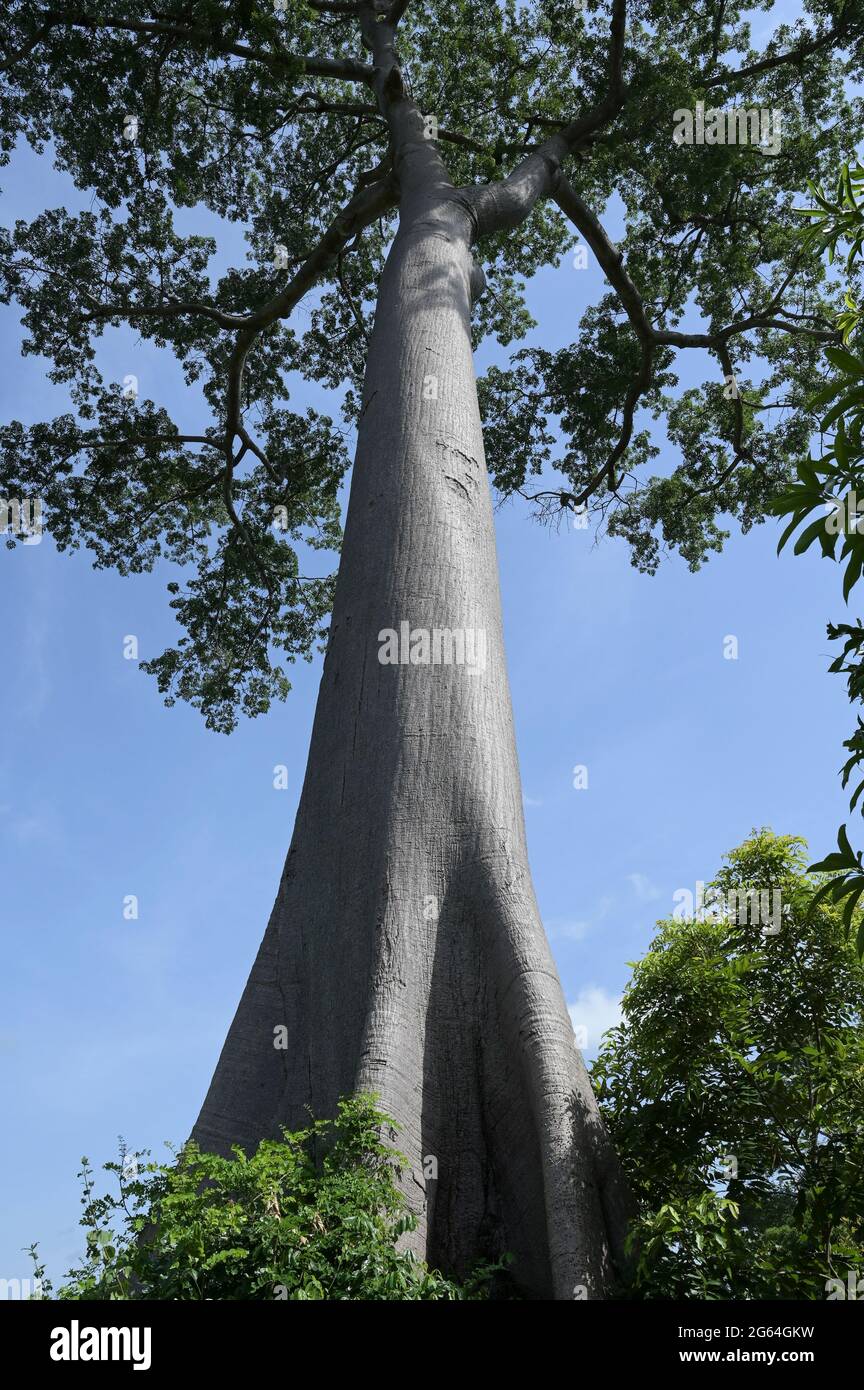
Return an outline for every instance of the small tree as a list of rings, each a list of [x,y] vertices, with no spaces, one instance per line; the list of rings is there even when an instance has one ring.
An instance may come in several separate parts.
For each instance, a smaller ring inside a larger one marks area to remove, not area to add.
[[[836,907],[825,900],[808,916],[815,882],[803,871],[803,841],[762,830],[733,851],[714,882],[714,905],[699,918],[664,921],[624,994],[624,1023],[609,1034],[592,1071],[600,1102],[640,1204],[633,1237],[640,1251],[635,1285],[642,1296],[723,1299],[825,1298],[827,1279],[845,1280],[849,1266],[864,1272],[864,972]]]

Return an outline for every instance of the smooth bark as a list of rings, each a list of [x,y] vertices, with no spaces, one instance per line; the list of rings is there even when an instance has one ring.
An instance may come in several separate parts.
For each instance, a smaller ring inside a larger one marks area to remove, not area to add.
[[[479,1257],[513,1252],[515,1276],[527,1293],[542,1297],[603,1297],[611,1288],[622,1245],[628,1200],[590,1088],[537,909],[529,871],[502,632],[494,530],[471,353],[469,301],[477,280],[470,249],[471,222],[460,199],[434,193],[402,220],[383,275],[371,344],[339,579],[303,791],[292,841],[274,910],[193,1135],[206,1148],[249,1145],[315,1115],[331,1115],[340,1094],[371,1090],[403,1128],[397,1142],[411,1163],[405,1187],[419,1219],[413,1248],[443,1270],[462,1276]],[[381,664],[379,633],[407,622],[415,629],[485,633],[485,670],[454,664]],[[274,1047],[274,1029],[288,1029],[288,1048]]]

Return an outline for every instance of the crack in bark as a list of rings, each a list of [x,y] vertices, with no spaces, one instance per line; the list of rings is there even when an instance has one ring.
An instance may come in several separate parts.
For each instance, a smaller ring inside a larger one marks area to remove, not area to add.
[[[472,503],[473,498],[467,486],[459,479],[451,475],[445,474],[444,477],[445,481],[454,485],[454,490],[458,487],[464,493],[467,500]]]

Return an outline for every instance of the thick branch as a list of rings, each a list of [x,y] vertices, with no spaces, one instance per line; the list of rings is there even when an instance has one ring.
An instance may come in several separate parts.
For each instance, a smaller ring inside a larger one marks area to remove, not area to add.
[[[397,204],[398,193],[391,175],[387,175],[373,183],[365,182],[332,223],[282,291],[251,314],[243,316],[225,314],[211,306],[191,302],[126,308],[118,305],[104,306],[87,318],[121,316],[128,318],[160,314],[174,317],[183,313],[202,314],[225,326],[239,329],[228,366],[224,442],[221,446],[205,436],[171,436],[177,441],[199,442],[220,449],[226,459],[222,476],[224,502],[232,523],[249,551],[268,588],[270,580],[260,561],[253,541],[233,501],[233,477],[235,468],[247,451],[251,451],[271,469],[263,454],[246,431],[242,419],[242,388],[245,363],[249,352],[260,333],[279,319],[285,318],[325,271],[335,264],[348,244],[368,225]],[[235,457],[233,445],[236,437],[241,440],[241,449]]]
[[[204,317],[225,328],[239,330],[238,343],[248,338],[250,345],[260,330],[288,315],[325,270],[334,264],[350,241],[368,225],[396,205],[397,191],[389,175],[380,167],[361,178],[361,187],[324,233],[315,249],[306,257],[286,287],[270,300],[248,315],[231,313],[201,301],[169,301],[145,305],[112,303],[98,306],[78,316],[78,322],[87,323],[101,319],[119,318],[130,322],[143,318]],[[382,173],[373,183],[369,181]]]
[[[610,36],[607,89],[601,100],[587,114],[572,121],[554,134],[522,161],[505,180],[462,191],[475,223],[476,238],[517,226],[524,221],[540,198],[554,192],[560,177],[561,164],[565,157],[574,153],[597,131],[614,119],[623,104],[626,89],[623,79],[623,57],[626,26],[626,0],[613,0]]]
[[[840,334],[834,329],[813,327],[812,321],[820,322],[817,316],[792,314],[784,310],[781,301],[794,273],[794,266],[764,309],[713,332],[692,333],[655,328],[650,321],[641,295],[625,269],[621,252],[612,243],[599,220],[563,175],[553,195],[558,205],[590,247],[610,284],[615,291],[642,347],[641,364],[626,393],[619,438],[610,454],[578,495],[558,490],[522,495],[533,501],[557,499],[562,509],[581,507],[604,482],[614,492],[616,468],[631,441],[635,410],[641,397],[650,387],[653,377],[653,357],[658,346],[699,347],[712,351],[718,359],[726,378],[734,376],[729,344],[735,336],[753,328],[775,328],[793,334],[803,334],[819,341],[840,342]],[[735,417],[732,463],[712,486],[717,486],[730,476],[741,459],[752,458],[744,442],[744,408],[739,394],[731,397]]]
[[[435,190],[451,191],[453,187],[449,174],[433,140],[427,136],[423,115],[408,94],[395,49],[396,25],[388,13],[382,18],[372,0],[364,0],[360,8],[361,29],[364,43],[372,54],[374,65],[374,87],[380,112],[387,123],[390,137],[393,166],[402,194],[400,205],[404,208],[413,197],[434,196]]]
[[[590,247],[610,284],[614,287],[640,341],[651,342],[655,340],[654,330],[649,322],[640,294],[624,268],[622,254],[609,239],[603,227],[593,212],[584,202],[566,178],[562,176],[553,195],[556,202]]]
[[[800,65],[806,57],[831,45],[838,39],[850,37],[851,19],[848,5],[841,12],[832,28],[825,33],[809,40],[784,53],[773,55],[738,70],[725,70],[714,76],[705,79],[704,85],[708,87],[736,85],[752,77],[786,64]]]
[[[245,319],[244,330],[255,332],[288,315],[324,271],[334,264],[339,254],[358,233],[396,205],[398,192],[391,177],[387,176],[370,185],[361,187],[330,225],[315,248],[307,257],[285,289]]]
[[[616,291],[638,337],[653,344],[683,347],[700,347],[717,350],[732,337],[753,328],[776,328],[791,332],[801,332],[819,341],[839,342],[839,335],[836,329],[809,326],[811,321],[824,322],[814,315],[789,314],[782,306],[781,299],[791,279],[791,271],[763,310],[734,321],[723,328],[710,333],[657,329],[650,323],[640,294],[624,268],[621,254],[609,239],[599,221],[563,175],[554,194],[556,202],[590,246],[610,284]]]
[[[122,318],[129,321],[149,317],[173,318],[187,316],[198,316],[206,318],[225,328],[241,328],[247,323],[247,315],[229,313],[200,301],[165,301],[155,305],[131,305],[113,304],[101,305],[79,316],[79,322],[86,323],[101,319]]]
[[[364,321],[345,278],[343,267],[343,254],[341,251],[337,258],[337,275],[342,294],[348,305],[357,326],[368,347],[369,335]]]
[[[357,18],[358,14],[358,0],[334,0],[308,0],[310,7],[320,13],[329,13]]]
[[[206,435],[172,434],[143,436],[130,438],[105,438],[95,433],[77,441],[75,448],[126,447],[137,447],[155,444],[169,444],[192,443],[205,445],[221,451],[222,445],[217,441]]]
[[[11,54],[9,58],[0,65],[0,72],[6,72],[33,52],[52,27],[50,21],[41,25],[31,39]]]
[[[221,54],[259,63],[276,72],[295,69],[298,62],[303,63],[304,71],[310,75],[371,83],[374,73],[370,66],[352,58],[328,58],[299,55],[271,53],[239,43],[221,43],[208,30],[159,21],[130,20],[112,16],[96,19],[72,11],[50,10],[43,15],[43,23],[37,36],[0,69],[4,70],[30,53],[51,29],[64,26],[94,31],[112,29],[133,33],[163,35],[211,49]]]
[[[226,455],[231,458],[234,438],[240,433],[242,425],[241,399],[244,365],[250,349],[261,331],[278,320],[287,316],[325,270],[334,264],[349,242],[364,228],[396,204],[397,194],[391,178],[387,177],[372,185],[361,188],[337,217],[283,290],[266,304],[247,317],[237,338],[229,363],[226,408]]]
[[[226,397],[225,446],[226,463],[223,484],[223,496],[230,518],[242,537],[269,590],[270,581],[233,501],[233,473],[237,464],[249,448],[260,458],[264,457],[253,443],[242,423],[242,387],[245,364],[250,350],[261,331],[278,319],[286,317],[315,282],[320,274],[336,261],[349,241],[396,202],[396,191],[389,177],[375,184],[360,189],[327,230],[318,245],[306,260],[283,291],[249,317],[237,338],[229,361]],[[236,436],[241,439],[241,452],[235,458],[232,446]]]

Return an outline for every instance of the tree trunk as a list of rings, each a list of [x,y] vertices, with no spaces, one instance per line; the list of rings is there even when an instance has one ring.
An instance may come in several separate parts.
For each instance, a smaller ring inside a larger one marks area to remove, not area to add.
[[[397,1143],[411,1163],[405,1189],[420,1223],[409,1243],[432,1264],[459,1278],[479,1258],[512,1252],[514,1277],[529,1297],[563,1298],[608,1296],[621,1260],[628,1199],[575,1040],[531,885],[503,642],[493,520],[472,362],[470,315],[473,268],[468,215],[458,197],[437,196],[404,218],[383,273],[367,368],[363,409],[330,636],[294,835],[271,919],[193,1133],[202,1147],[223,1152],[304,1125],[309,1115],[331,1116],[339,1095],[371,1090],[402,1127]],[[423,629],[467,633],[468,662],[427,663],[383,664],[380,632]],[[274,1028],[287,1027],[288,1048],[274,1047]],[[437,1178],[424,1177],[424,1159],[437,1163]]]

